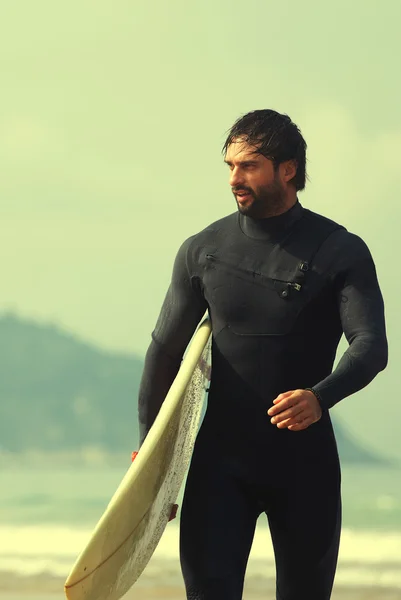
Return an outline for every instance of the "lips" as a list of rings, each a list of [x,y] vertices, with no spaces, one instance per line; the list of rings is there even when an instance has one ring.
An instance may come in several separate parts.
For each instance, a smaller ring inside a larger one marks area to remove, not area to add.
[[[238,202],[243,202],[250,198],[251,196],[251,194],[247,192],[243,192],[241,193],[236,193],[236,197]]]

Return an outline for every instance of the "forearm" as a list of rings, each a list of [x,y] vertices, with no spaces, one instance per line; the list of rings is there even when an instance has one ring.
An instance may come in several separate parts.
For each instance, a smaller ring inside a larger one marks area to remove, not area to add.
[[[165,351],[162,345],[152,340],[146,355],[144,369],[139,390],[138,403],[138,413],[140,437],[140,446],[141,446],[153,423],[180,367],[181,357],[171,358]]]
[[[386,337],[383,335],[378,335],[366,340],[356,340],[346,351],[339,362],[336,368],[328,377],[314,385],[312,389],[316,392],[321,405],[322,409],[329,409],[343,399],[353,394],[367,386],[376,376],[376,375],[386,367],[388,354]]]

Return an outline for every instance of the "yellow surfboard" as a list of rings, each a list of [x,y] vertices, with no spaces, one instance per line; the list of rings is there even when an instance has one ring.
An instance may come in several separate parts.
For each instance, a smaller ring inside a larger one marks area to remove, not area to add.
[[[200,325],[194,335],[175,379],[163,403],[158,415],[139,452],[120,484],[94,530],[86,546],[78,558],[65,583],[65,593],[68,600],[118,600],[129,590],[143,571],[157,546],[167,524],[188,468],[201,417],[206,388],[210,378],[211,322],[206,318]]]

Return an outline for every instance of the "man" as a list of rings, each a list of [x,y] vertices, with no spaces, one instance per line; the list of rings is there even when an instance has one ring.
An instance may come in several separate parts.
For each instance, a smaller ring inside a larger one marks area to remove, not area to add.
[[[263,511],[267,515],[275,553],[277,577],[277,600],[328,600],[331,595],[339,548],[341,509],[339,460],[329,412],[333,405],[367,385],[388,363],[383,303],[372,258],[365,242],[334,222],[301,207],[296,194],[305,187],[306,144],[297,126],[286,116],[271,110],[258,110],[241,117],[232,127],[223,149],[238,210],[186,240],[178,252],[170,285],[147,354],[139,397],[139,414],[142,443],[178,370],[185,348],[206,309],[213,326],[212,375],[207,411],[196,442],[182,506],[180,542],[181,562],[188,598],[194,600],[241,600],[245,573],[257,519]],[[333,373],[332,368],[339,340],[343,331],[350,345]]]

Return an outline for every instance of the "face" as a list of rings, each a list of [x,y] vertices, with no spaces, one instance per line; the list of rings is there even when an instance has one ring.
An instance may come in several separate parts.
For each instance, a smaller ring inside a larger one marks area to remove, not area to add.
[[[255,153],[256,147],[252,146],[241,140],[235,140],[228,147],[225,160],[230,170],[230,185],[237,202],[238,209],[242,214],[255,218],[264,218],[277,215],[286,211],[290,206],[289,202],[290,190],[287,182],[294,176],[295,172],[292,168],[292,174],[289,179],[288,174],[293,166],[282,162],[275,171],[273,161],[259,154]]]

